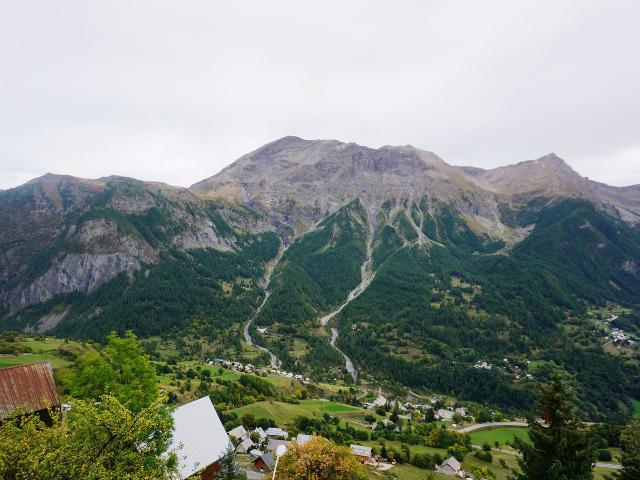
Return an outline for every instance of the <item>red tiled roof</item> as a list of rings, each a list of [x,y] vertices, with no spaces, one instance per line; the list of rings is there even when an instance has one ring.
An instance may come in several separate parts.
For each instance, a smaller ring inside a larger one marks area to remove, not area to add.
[[[58,407],[60,403],[53,378],[52,368],[49,362],[42,362],[0,369],[0,419],[4,419],[10,416],[15,410],[20,408],[26,412],[31,412],[53,407]]]

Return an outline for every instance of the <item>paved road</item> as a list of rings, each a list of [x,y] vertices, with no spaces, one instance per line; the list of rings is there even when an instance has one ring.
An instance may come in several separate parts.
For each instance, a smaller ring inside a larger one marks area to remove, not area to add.
[[[512,422],[493,422],[478,424],[455,430],[461,433],[466,433],[478,430],[490,428],[501,427],[526,427],[529,425],[525,422],[521,422],[516,421]]]
[[[601,462],[595,462],[595,466],[599,468],[612,469],[617,470],[622,468],[622,465],[613,463]],[[518,451],[498,448],[497,451],[510,455],[518,456],[520,455]],[[472,446],[479,449],[483,447],[478,445],[474,445]],[[516,423],[515,421],[511,423]]]

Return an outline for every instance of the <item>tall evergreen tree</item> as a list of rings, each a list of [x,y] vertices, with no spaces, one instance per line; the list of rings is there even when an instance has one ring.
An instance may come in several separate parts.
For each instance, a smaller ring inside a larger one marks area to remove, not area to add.
[[[215,478],[217,480],[247,480],[247,476],[240,468],[236,460],[236,455],[234,449],[230,447],[225,454],[220,460],[220,470],[216,473]]]
[[[636,480],[640,479],[640,420],[636,420],[621,432],[621,441],[624,451],[621,459],[622,469],[612,475],[608,478],[615,480]]]
[[[597,447],[580,421],[575,417],[574,408],[571,403],[572,394],[559,376],[555,375],[550,383],[541,387],[539,401],[539,413],[545,424],[541,423],[532,418],[529,421],[531,444],[516,438],[516,447],[522,454],[519,460],[519,470],[514,471],[513,480],[591,480],[593,476],[592,470],[595,460]]]

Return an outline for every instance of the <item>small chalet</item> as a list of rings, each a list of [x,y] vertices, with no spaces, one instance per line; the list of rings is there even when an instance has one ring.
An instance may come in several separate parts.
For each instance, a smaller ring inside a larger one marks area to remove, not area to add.
[[[207,396],[177,408],[172,414],[174,422],[174,430],[172,442],[169,451],[175,452],[178,458],[178,469],[181,480],[189,478],[202,471],[201,476],[202,480],[212,480],[219,469],[219,461],[225,454],[233,446],[227,434],[209,397]]]
[[[268,473],[272,471],[274,467],[275,463],[275,459],[274,454],[269,452],[261,456],[254,460],[254,465],[257,470],[263,473]]]
[[[372,448],[370,447],[352,444],[350,447],[351,453],[360,459],[362,462],[367,463],[371,461],[372,453]]]
[[[440,465],[436,467],[436,471],[443,474],[448,475],[458,475],[461,469],[461,465],[459,461],[453,457],[449,457]]]
[[[61,404],[56,389],[51,365],[49,361],[4,368],[0,369],[0,422],[19,412],[25,414],[37,414],[49,427],[54,423],[50,412],[59,412]]]

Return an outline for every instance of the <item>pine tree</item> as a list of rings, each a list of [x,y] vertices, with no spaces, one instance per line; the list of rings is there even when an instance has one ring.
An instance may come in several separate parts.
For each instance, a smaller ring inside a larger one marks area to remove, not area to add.
[[[237,463],[234,449],[230,446],[226,453],[220,460],[220,469],[215,476],[215,480],[247,480],[247,475],[242,471]]]
[[[595,461],[597,447],[593,442],[581,422],[577,420],[571,403],[572,395],[559,376],[555,375],[551,382],[540,389],[539,408],[544,425],[531,418],[529,424],[531,444],[516,438],[516,448],[523,454],[518,461],[520,470],[514,472],[513,480],[591,480],[593,476],[592,469]]]
[[[624,451],[621,460],[622,469],[607,478],[615,480],[635,480],[640,479],[640,421],[636,420],[621,432],[621,441]]]
[[[394,407],[392,411],[392,413],[390,417],[390,421],[394,423],[397,423],[399,419],[399,412],[398,403],[396,402]]]

